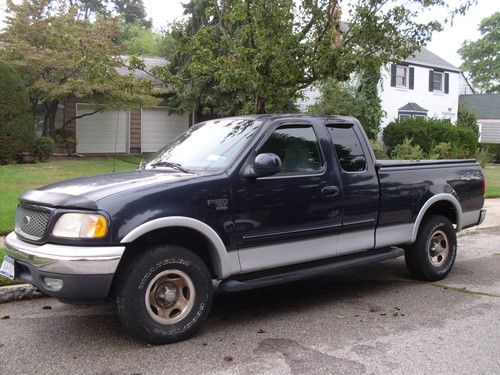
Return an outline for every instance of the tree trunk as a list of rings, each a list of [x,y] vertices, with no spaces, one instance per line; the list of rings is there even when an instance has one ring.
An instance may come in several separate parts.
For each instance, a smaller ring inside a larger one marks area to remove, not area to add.
[[[54,136],[55,130],[55,121],[59,105],[59,101],[55,100],[50,104],[48,124],[49,128],[49,136]]]
[[[256,114],[264,114],[265,112],[265,100],[263,99],[257,94],[256,96],[255,103],[255,108]]]

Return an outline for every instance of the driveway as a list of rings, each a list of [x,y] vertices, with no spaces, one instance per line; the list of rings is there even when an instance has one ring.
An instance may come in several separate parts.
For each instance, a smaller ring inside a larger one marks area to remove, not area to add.
[[[459,255],[453,272],[446,280],[436,283],[423,283],[412,280],[406,270],[403,259],[397,259],[335,275],[279,287],[236,294],[217,294],[214,303],[214,308],[201,332],[190,340],[169,346],[153,347],[132,341],[124,334],[109,305],[90,307],[65,305],[48,298],[0,305],[0,370],[6,374],[199,374],[403,374],[500,374],[500,226],[480,230],[459,238]]]

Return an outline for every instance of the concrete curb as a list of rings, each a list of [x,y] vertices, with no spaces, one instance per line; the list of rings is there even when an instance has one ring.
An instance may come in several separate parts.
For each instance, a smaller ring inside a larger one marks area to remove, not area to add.
[[[31,299],[35,298],[39,298],[44,296],[37,288],[29,284],[21,284],[17,285],[13,285],[0,287],[0,304],[10,302],[17,300]]]

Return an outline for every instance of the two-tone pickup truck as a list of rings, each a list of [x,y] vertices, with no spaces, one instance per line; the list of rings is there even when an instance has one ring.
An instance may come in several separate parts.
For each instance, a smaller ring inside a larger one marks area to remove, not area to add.
[[[356,118],[337,116],[258,115],[214,120],[195,125],[133,171],[86,177],[58,183],[27,192],[20,196],[15,228],[6,238],[7,252],[1,273],[33,284],[46,294],[65,302],[93,303],[112,298],[123,326],[135,337],[156,344],[179,341],[193,334],[208,314],[212,301],[214,280],[219,281],[218,289],[229,292],[269,286],[404,255],[410,273],[416,278],[432,281],[446,277],[454,263],[457,252],[456,232],[481,223],[485,215],[483,207],[485,183],[480,166],[473,160],[405,161],[376,161],[364,131]]]

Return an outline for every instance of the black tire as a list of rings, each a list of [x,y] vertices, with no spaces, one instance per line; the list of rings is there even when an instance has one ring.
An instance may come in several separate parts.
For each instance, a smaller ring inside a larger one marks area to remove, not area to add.
[[[405,249],[405,258],[406,264],[411,274],[417,279],[429,281],[435,281],[443,279],[449,274],[454,264],[457,251],[457,243],[455,230],[449,219],[440,215],[428,217],[421,225],[415,242],[410,246]],[[443,248],[446,243],[447,251]]]
[[[118,316],[123,326],[133,338],[152,344],[159,345],[177,342],[190,337],[197,331],[209,312],[212,303],[213,293],[212,279],[206,265],[196,254],[180,246],[168,245],[154,246],[147,250],[122,270],[126,273],[120,278],[116,290],[116,306]],[[175,312],[175,308],[180,300],[186,304],[185,308],[180,307]],[[172,308],[173,319],[167,315]]]

